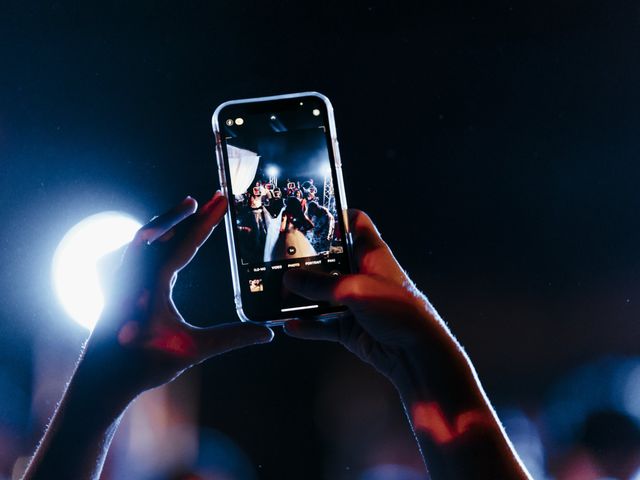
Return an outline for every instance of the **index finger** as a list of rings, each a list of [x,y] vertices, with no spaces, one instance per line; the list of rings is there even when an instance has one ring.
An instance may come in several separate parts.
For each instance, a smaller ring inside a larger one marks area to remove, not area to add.
[[[283,278],[284,285],[295,293],[304,297],[314,300],[333,302],[337,302],[336,293],[336,289],[339,283],[345,277],[339,277],[324,273],[300,269],[294,269],[286,272]]]
[[[170,267],[173,271],[178,271],[188,264],[202,245],[208,238],[213,230],[224,217],[227,207],[227,199],[218,191],[190,220],[183,231],[178,232],[173,240],[173,242],[168,260]]]
[[[389,290],[387,281],[374,276],[355,274],[335,276],[327,273],[301,269],[291,269],[283,277],[285,286],[298,295],[314,300],[324,301],[341,304],[350,308],[359,306],[364,302],[368,302],[373,297],[379,297],[382,284],[384,289]]]
[[[166,233],[172,228],[186,218],[195,213],[198,204],[196,200],[188,195],[182,202],[166,212],[154,218],[138,230],[131,243],[131,246],[138,246],[145,243],[150,244]]]

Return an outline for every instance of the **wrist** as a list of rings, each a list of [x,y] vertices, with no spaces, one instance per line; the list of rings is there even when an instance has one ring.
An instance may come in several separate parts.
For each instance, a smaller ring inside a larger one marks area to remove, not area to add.
[[[450,348],[423,348],[404,352],[403,367],[397,369],[393,381],[399,393],[414,432],[431,471],[445,478],[491,478],[520,479],[529,478],[511,447],[468,359],[452,336]]]
[[[406,304],[405,323],[409,328],[396,348],[394,366],[387,375],[395,386],[406,406],[416,401],[436,401],[448,406],[454,411],[485,405],[486,401],[472,365],[462,348],[438,314],[428,301],[421,295],[410,292],[410,296]]]
[[[83,358],[79,363],[71,379],[24,478],[32,479],[49,478],[98,478],[90,473],[100,469],[110,443],[117,429],[120,420],[130,401],[128,397],[105,386],[99,379],[99,374],[93,366]]]
[[[102,361],[91,351],[86,351],[80,361],[70,382],[65,396],[73,407],[81,410],[88,409],[102,417],[102,421],[107,423],[120,417],[127,407],[140,393],[118,379],[117,372],[113,367],[113,363],[106,363]]]
[[[454,415],[460,412],[475,410],[488,407],[472,365],[455,339],[447,331],[439,331],[434,335],[417,335],[414,344],[400,350],[398,363],[390,378],[408,409],[413,404],[435,402],[446,407],[445,413]]]
[[[144,389],[138,387],[130,378],[132,368],[123,352],[120,345],[109,345],[113,342],[99,342],[89,339],[69,385],[68,393],[76,397],[85,399],[100,408],[105,414],[114,417],[119,416],[127,407]]]

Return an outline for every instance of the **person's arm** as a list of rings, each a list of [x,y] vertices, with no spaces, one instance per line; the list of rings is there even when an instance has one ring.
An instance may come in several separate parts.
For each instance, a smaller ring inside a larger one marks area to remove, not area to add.
[[[326,212],[328,216],[329,222],[329,229],[327,237],[327,240],[331,241],[333,237],[335,226],[335,220],[333,215],[326,208]]]
[[[280,230],[279,229],[280,233],[286,232],[285,231],[287,227],[288,215],[285,213],[283,213],[281,221]]]
[[[286,286],[296,293],[312,299],[336,302],[348,306],[350,317],[326,323],[293,320],[285,323],[285,331],[293,337],[337,341],[365,361],[373,365],[395,385],[400,395],[429,473],[434,480],[488,479],[526,479],[530,477],[520,462],[483,391],[472,364],[441,318],[422,293],[418,291],[396,260],[365,213],[351,210],[350,214],[351,228],[354,235],[354,250],[360,273],[338,277],[301,270],[290,271],[285,277]]]
[[[197,203],[189,197],[176,207],[142,227],[126,250],[103,314],[86,345],[73,376],[24,476],[23,480],[98,479],[111,441],[123,413],[132,400],[144,391],[171,381],[187,369],[215,355],[248,345],[269,342],[274,334],[267,328],[251,324],[235,323],[202,329],[187,324],[173,304],[171,292],[179,271],[188,264],[223,216],[226,209],[226,199],[218,193],[196,213]]]
[[[303,218],[301,231],[306,232],[313,229],[315,227],[314,223],[311,220],[307,215],[303,213]]]

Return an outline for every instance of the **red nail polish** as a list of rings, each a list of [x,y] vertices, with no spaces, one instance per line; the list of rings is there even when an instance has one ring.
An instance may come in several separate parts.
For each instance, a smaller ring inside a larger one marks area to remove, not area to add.
[[[223,196],[217,192],[207,203],[203,208],[204,212],[208,212],[210,211],[222,201]]]

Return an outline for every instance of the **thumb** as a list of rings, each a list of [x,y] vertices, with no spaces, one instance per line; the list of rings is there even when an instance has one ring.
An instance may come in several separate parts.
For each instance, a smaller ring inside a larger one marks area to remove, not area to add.
[[[283,331],[289,336],[302,339],[315,340],[340,341],[340,321],[345,321],[348,319],[332,320],[327,322],[308,320],[292,319],[283,324]]]
[[[203,361],[213,356],[244,347],[257,344],[268,343],[272,341],[274,334],[270,328],[255,324],[239,322],[235,322],[207,328],[200,328],[192,327],[191,335],[197,346],[199,361]]]
[[[336,301],[336,290],[339,284],[344,280],[345,276],[338,277],[325,273],[301,269],[295,269],[285,273],[283,280],[285,287],[297,294],[310,299],[334,302]]]

